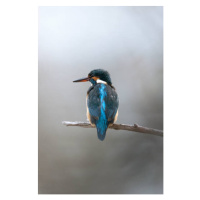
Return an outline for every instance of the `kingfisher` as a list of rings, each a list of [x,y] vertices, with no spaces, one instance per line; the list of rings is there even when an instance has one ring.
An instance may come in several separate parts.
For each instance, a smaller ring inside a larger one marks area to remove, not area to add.
[[[90,72],[86,78],[82,78],[74,81],[72,82],[85,82],[89,81],[91,84],[87,92],[86,99],[86,101],[87,117],[90,122],[92,126],[96,126],[98,138],[102,141],[105,139],[107,128],[116,122],[118,116],[119,98],[114,86],[112,84],[111,80],[110,75],[106,70],[100,69],[95,69]]]

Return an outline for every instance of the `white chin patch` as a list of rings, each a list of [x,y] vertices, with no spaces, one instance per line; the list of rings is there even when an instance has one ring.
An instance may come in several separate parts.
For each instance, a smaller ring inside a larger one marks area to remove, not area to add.
[[[98,83],[107,84],[105,81],[99,79],[98,78],[96,82]]]

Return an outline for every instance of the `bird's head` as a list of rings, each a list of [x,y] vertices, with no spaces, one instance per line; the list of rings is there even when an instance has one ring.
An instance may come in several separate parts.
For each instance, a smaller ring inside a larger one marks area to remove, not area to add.
[[[88,75],[88,77],[80,79],[79,79],[72,82],[83,82],[90,81],[93,85],[97,83],[104,83],[110,85],[112,85],[111,79],[109,73],[106,71],[102,69],[94,69],[96,70],[92,70]]]

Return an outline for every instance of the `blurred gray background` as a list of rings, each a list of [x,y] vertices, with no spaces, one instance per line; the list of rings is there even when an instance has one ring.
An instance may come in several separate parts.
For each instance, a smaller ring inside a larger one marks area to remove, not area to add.
[[[86,129],[78,127],[67,127],[62,125],[62,121],[86,121],[86,93],[90,83],[72,83],[73,80],[84,77],[93,69],[100,68],[110,71],[112,81],[118,93],[120,101],[118,123],[125,123],[130,124],[137,123],[143,126],[159,129],[163,129],[163,7],[39,7],[39,118],[39,141],[38,194],[45,194],[163,194],[163,138],[157,136],[125,131],[119,131],[108,129],[105,140],[101,142],[97,137],[96,129]]]

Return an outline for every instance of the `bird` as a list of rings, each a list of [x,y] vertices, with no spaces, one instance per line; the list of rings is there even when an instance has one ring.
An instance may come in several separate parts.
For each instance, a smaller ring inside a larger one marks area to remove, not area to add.
[[[119,98],[115,88],[112,84],[112,83],[109,72],[105,70],[101,69],[94,69],[89,73],[87,77],[72,81],[75,82],[88,82],[92,83],[87,92],[86,99],[86,101],[87,117],[91,125],[96,127],[99,140],[103,141],[105,138],[108,127],[113,125],[116,121],[118,117]]]

